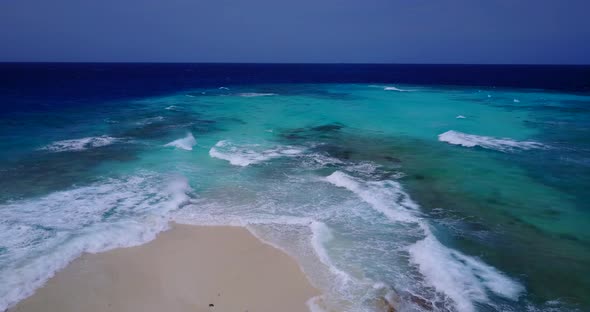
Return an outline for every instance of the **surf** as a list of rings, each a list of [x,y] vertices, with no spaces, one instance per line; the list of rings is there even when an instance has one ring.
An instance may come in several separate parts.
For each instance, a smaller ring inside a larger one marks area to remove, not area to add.
[[[392,222],[412,223],[417,225],[422,231],[423,238],[415,243],[407,247],[411,262],[415,264],[427,282],[439,292],[444,294],[453,300],[455,308],[461,312],[474,312],[476,302],[490,304],[489,293],[511,300],[517,300],[520,294],[524,292],[524,287],[496,269],[475,258],[449,248],[440,243],[432,231],[429,224],[420,215],[419,207],[403,190],[400,184],[394,181],[363,181],[340,171],[337,171],[326,177],[326,181],[338,187],[344,188],[352,192],[365,202]]]
[[[475,147],[477,146],[482,148],[504,152],[509,152],[521,150],[540,149],[544,149],[548,147],[544,144],[532,141],[518,141],[508,138],[499,138],[469,134],[464,133],[452,130],[451,130],[438,135],[438,141],[449,143],[453,145],[457,145],[465,147]]]
[[[166,147],[176,147],[174,148],[190,151],[192,151],[193,147],[198,143],[192,134],[193,133],[188,133],[185,137],[178,139],[164,145]]]
[[[107,146],[116,143],[122,139],[104,135],[103,136],[93,137],[87,137],[76,139],[72,139],[57,141],[51,143],[38,149],[41,150],[51,152],[70,152],[81,151],[93,148],[97,148]]]
[[[135,246],[153,240],[158,233],[167,229],[170,212],[180,207],[190,199],[187,194],[192,191],[185,178],[176,176],[162,177],[148,172],[119,179],[110,179],[91,185],[52,193],[39,198],[16,201],[0,205],[0,238],[4,247],[12,251],[0,258],[0,310],[5,310],[32,293],[71,261],[85,252],[95,253],[121,247]]]
[[[251,144],[237,145],[227,140],[218,141],[208,152],[211,157],[228,161],[232,165],[245,167],[253,164],[257,164],[274,158],[295,156],[301,154],[303,150],[293,147],[286,147],[282,146],[266,149],[257,144]]]

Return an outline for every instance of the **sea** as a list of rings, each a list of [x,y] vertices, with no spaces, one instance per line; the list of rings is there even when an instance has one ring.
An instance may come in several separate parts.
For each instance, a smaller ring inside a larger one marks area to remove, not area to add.
[[[218,225],[243,226],[259,238],[291,255],[322,295],[307,302],[311,311],[379,311],[390,305],[398,311],[590,311],[590,96],[590,66],[295,64],[4,63],[0,65],[0,312],[33,293],[58,271],[80,255],[146,243],[171,227],[171,222],[209,226]]]

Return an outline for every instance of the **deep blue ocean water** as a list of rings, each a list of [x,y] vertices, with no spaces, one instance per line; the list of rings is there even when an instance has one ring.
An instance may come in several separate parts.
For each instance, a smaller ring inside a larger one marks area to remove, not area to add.
[[[251,232],[295,257],[313,284],[325,293],[309,306],[338,311],[376,311],[384,298],[402,311],[590,311],[590,206],[586,198],[590,179],[590,66],[222,64],[0,64],[0,311],[32,293],[56,271],[81,254],[144,243],[168,227],[168,222],[246,226]]]

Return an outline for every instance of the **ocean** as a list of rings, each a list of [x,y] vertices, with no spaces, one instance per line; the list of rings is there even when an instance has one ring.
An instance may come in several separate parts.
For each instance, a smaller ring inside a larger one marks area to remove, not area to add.
[[[255,236],[293,256],[323,296],[310,302],[310,308],[338,311],[375,311],[384,298],[401,311],[590,311],[590,205],[586,197],[590,181],[590,66],[229,64],[0,64],[0,312],[26,297],[80,254],[143,244],[168,228],[170,221],[189,224],[246,226]]]

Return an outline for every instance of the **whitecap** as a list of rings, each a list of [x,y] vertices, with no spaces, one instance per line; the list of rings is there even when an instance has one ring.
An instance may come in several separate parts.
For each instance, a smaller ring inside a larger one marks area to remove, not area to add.
[[[178,139],[164,145],[164,146],[169,147],[174,147],[185,150],[191,151],[193,148],[193,146],[197,144],[196,140],[192,134],[193,133],[188,133],[185,137]]]
[[[163,121],[166,118],[162,116],[154,116],[156,117],[152,117],[144,119],[140,121],[136,122],[136,124],[141,125],[147,125]]]
[[[328,156],[324,154],[320,153],[311,153],[309,154],[305,154],[303,160],[302,165],[308,169],[318,169],[323,168],[329,166],[339,165],[343,165],[344,162],[336,158]]]
[[[518,300],[519,295],[524,291],[524,287],[494,268],[473,257],[468,256],[458,251],[445,247],[428,231],[427,236],[413,245],[409,249],[411,261],[418,266],[419,270],[429,284],[435,287],[437,291],[445,294],[454,301],[458,312],[475,312],[474,302],[489,303],[488,292],[514,301]]]
[[[245,93],[239,93],[238,95],[242,97],[260,97],[273,96],[277,94],[273,93],[260,93],[252,92],[249,92]]]
[[[456,115],[456,119],[465,119],[466,117],[462,115],[458,115],[457,117]]]
[[[438,136],[439,141],[455,145],[458,145],[466,147],[473,147],[478,146],[483,148],[505,152],[508,152],[518,150],[525,150],[546,148],[545,145],[537,142],[529,141],[518,141],[508,138],[497,138],[486,136],[481,136],[463,133],[461,132],[450,130]]]
[[[401,185],[397,182],[388,180],[382,181],[377,181],[365,182],[340,171],[336,171],[326,178],[326,181],[338,187],[344,188],[352,192],[377,211],[385,215],[388,219],[398,222],[415,222],[417,219],[414,213],[417,212],[417,205],[410,200],[408,195],[401,190]],[[391,206],[391,203],[398,203],[398,205]]]
[[[513,102],[516,103],[520,103],[520,100],[516,99],[514,99]]]
[[[418,225],[422,231],[424,238],[409,246],[410,260],[418,269],[430,286],[434,287],[436,291],[447,296],[453,301],[458,312],[475,312],[475,302],[491,304],[487,293],[492,293],[510,300],[517,300],[520,294],[524,291],[524,287],[511,279],[496,269],[475,258],[449,248],[440,243],[431,230],[429,225],[420,215],[419,208],[403,190],[400,184],[394,181],[365,181],[346,174],[338,170],[325,179],[337,187],[344,188],[352,192],[376,211],[381,213],[388,219],[394,222],[412,223]]]
[[[406,92],[412,92],[417,90],[401,89],[394,86],[388,86],[383,88],[385,89],[383,90],[389,91]]]
[[[120,140],[119,138],[110,137],[105,135],[106,136],[92,137],[86,137],[84,138],[56,141],[50,144],[40,148],[40,150],[44,150],[52,152],[78,151],[110,145]]]
[[[359,162],[361,163],[357,163],[349,165],[345,167],[346,171],[352,172],[353,173],[357,173],[365,175],[370,175],[376,172],[376,170],[380,168],[381,166],[372,162]]]
[[[212,157],[228,161],[232,165],[245,167],[246,166],[263,162],[274,158],[294,156],[301,154],[303,150],[298,148],[286,146],[280,146],[268,149],[262,149],[260,145],[252,144],[240,145],[236,145],[226,140],[218,141],[215,146],[210,149],[209,154]]]

